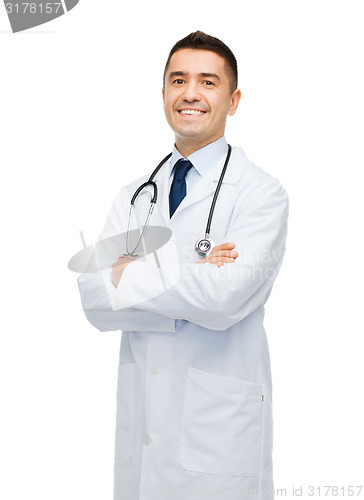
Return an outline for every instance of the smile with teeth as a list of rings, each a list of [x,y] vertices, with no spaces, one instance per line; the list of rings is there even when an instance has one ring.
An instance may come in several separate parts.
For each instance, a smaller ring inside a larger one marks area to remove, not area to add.
[[[194,115],[201,115],[205,114],[205,111],[196,110],[192,109],[186,109],[182,110],[179,110],[180,115],[181,114]]]

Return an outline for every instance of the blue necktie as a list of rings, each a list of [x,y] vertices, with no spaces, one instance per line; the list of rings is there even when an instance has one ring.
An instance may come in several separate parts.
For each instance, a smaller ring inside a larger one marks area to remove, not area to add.
[[[188,159],[182,158],[177,161],[175,165],[175,169],[174,178],[171,187],[169,196],[170,216],[171,217],[185,196],[186,194],[186,183],[185,178],[188,171],[193,165]]]

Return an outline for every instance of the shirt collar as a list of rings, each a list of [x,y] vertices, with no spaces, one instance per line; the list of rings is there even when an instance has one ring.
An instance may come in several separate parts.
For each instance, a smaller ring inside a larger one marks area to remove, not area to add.
[[[208,172],[219,161],[222,156],[226,155],[228,147],[224,136],[219,139],[196,151],[187,157],[198,172],[202,176]],[[177,161],[183,157],[174,144],[174,146],[170,162],[170,178],[174,173],[174,167]]]

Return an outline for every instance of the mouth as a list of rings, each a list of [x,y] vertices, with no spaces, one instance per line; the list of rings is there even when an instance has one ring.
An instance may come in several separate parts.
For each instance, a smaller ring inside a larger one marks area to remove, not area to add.
[[[206,114],[206,111],[201,110],[197,109],[193,109],[187,108],[189,109],[184,109],[178,110],[178,113],[182,115],[202,115]]]

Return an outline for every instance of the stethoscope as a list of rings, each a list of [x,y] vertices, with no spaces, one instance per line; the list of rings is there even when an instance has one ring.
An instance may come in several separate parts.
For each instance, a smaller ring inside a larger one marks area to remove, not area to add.
[[[157,201],[158,191],[157,185],[153,180],[155,176],[168,159],[172,156],[172,152],[163,159],[152,173],[148,181],[139,186],[132,197],[131,202],[126,239],[126,247],[127,253],[123,254],[134,258],[139,256],[134,253],[140,242],[148,225],[149,219],[153,211]],[[137,243],[133,250],[130,252],[128,248],[129,233],[131,220],[133,213],[136,199],[141,191],[148,186],[153,186],[153,196],[151,199],[151,203],[144,227]],[[228,143],[228,150],[225,161],[218,183],[211,206],[205,232],[205,236],[197,241],[195,245],[195,250],[199,256],[205,258],[211,251],[214,245],[213,241],[210,238],[210,231],[212,219],[217,199],[220,189],[229,161],[232,148]]]

